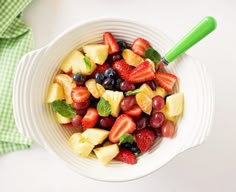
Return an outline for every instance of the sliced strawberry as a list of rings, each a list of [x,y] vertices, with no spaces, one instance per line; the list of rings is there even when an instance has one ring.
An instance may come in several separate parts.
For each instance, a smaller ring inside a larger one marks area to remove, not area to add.
[[[84,131],[88,128],[93,128],[96,124],[98,120],[99,116],[97,110],[94,108],[88,108],[86,113],[81,122],[82,122],[82,126]]]
[[[120,138],[123,134],[131,133],[136,129],[136,125],[133,120],[130,116],[126,114],[122,114],[117,118],[110,131],[109,136],[109,140],[114,143],[115,143],[119,142]]]
[[[94,71],[90,76],[90,78],[95,78],[95,74],[98,73],[102,73],[103,74],[106,70],[107,69],[111,66],[107,63],[102,64],[104,65],[97,65],[96,69]]]
[[[160,86],[164,88],[165,90],[169,92],[170,91],[171,91],[174,85],[177,80],[177,77],[174,75],[170,73],[162,72],[156,72],[155,75],[156,80]]]
[[[91,94],[90,93],[86,87],[78,86],[80,87],[77,87],[73,88],[71,93],[71,97],[73,101],[73,102],[78,103],[84,102],[88,100]]]
[[[120,51],[119,46],[116,41],[112,34],[109,32],[105,32],[103,35],[103,40],[105,45],[108,45],[109,49],[108,48],[108,53],[111,54],[115,53]]]
[[[132,50],[137,54],[143,57],[144,57],[144,56],[146,49],[151,48],[150,44],[147,42],[148,41],[142,38],[138,38],[133,42],[132,46]]]
[[[145,60],[147,61],[145,61],[141,64],[137,66],[137,67],[133,69],[129,75],[128,81],[135,83],[139,83],[147,81],[152,80],[154,79],[155,75],[153,67],[151,63],[148,62],[150,61]]]
[[[136,164],[137,162],[136,156],[130,151],[126,149],[122,148],[121,147],[119,153],[115,158],[115,160],[121,161],[128,164]]]
[[[142,153],[146,152],[154,143],[155,139],[155,135],[154,132],[146,128],[145,128],[143,129],[142,129],[138,131],[134,134],[135,139],[138,147]]]
[[[134,106],[129,110],[124,113],[127,114],[133,117],[137,117],[141,115],[142,111],[142,109],[137,105]]]
[[[115,62],[114,63],[112,66],[112,67],[118,74],[123,80],[128,80],[129,76],[129,75],[134,68],[126,63],[125,60],[121,59],[123,60],[119,60]]]

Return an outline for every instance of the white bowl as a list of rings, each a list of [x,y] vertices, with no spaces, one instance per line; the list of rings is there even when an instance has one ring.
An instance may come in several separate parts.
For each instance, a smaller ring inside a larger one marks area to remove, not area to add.
[[[75,48],[78,48],[89,43],[97,43],[102,42],[102,36],[103,32],[108,31],[112,32],[116,39],[122,39],[130,43],[137,37],[142,37],[148,40],[155,49],[162,55],[168,51],[174,44],[162,33],[158,30],[150,26],[129,20],[119,19],[105,19],[103,18],[80,23],[63,33],[47,46],[35,51],[29,53],[22,58],[17,67],[14,83],[13,101],[15,118],[18,129],[27,136],[32,138],[47,150],[61,159],[65,162],[74,170],[80,174],[95,179],[105,181],[124,181],[136,179],[151,173],[165,164],[178,154],[189,148],[193,147],[202,143],[206,138],[210,129],[213,116],[213,92],[210,81],[204,66],[189,56],[185,55],[181,56],[176,62],[169,65],[167,70],[177,75],[179,79],[178,90],[184,93],[185,101],[185,107],[183,116],[178,122],[178,129],[176,137],[172,139],[163,139],[159,145],[155,144],[150,151],[139,157],[137,165],[129,165],[117,162],[113,162],[107,166],[103,166],[97,159],[91,156],[87,159],[79,157],[73,154],[68,144],[68,139],[71,134],[70,130],[63,129],[56,121],[54,113],[49,105],[45,103],[45,99],[49,85],[58,71],[60,64],[67,54]]]

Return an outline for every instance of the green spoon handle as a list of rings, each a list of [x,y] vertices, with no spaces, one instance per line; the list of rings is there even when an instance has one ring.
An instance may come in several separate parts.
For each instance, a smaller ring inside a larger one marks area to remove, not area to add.
[[[209,16],[207,16],[198,24],[185,36],[169,51],[168,51],[164,57],[164,59],[167,63],[171,62],[198,42],[210,33],[216,28],[216,22],[214,18]]]

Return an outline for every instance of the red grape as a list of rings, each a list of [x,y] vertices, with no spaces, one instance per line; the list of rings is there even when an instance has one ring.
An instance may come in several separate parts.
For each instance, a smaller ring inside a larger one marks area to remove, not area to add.
[[[72,118],[72,126],[75,127],[82,127],[81,121],[83,117],[80,115],[76,115],[76,116]]]
[[[134,90],[135,89],[135,85],[132,83],[128,81],[123,81],[122,83],[121,81],[120,88],[121,90],[125,92]]]
[[[128,96],[124,98],[121,103],[121,108],[124,112],[132,108],[136,103],[136,101],[135,96]]]
[[[88,109],[83,109],[79,110],[76,110],[77,115],[85,116],[84,115],[86,114],[87,110]]]
[[[164,137],[168,137],[171,138],[175,135],[175,131],[176,132],[174,123],[171,121],[165,121],[162,126],[161,128],[161,132]]]
[[[145,82],[149,85],[152,90],[155,90],[156,88],[156,84],[154,80],[149,81]]]
[[[147,127],[148,122],[148,118],[143,116],[139,118],[136,122],[136,128],[139,130],[144,128]]]
[[[107,128],[107,129],[112,127],[115,121],[115,118],[111,117],[113,116],[109,116],[107,117],[102,117],[99,121],[99,126],[101,126],[103,128]]]
[[[77,110],[80,110],[88,108],[90,104],[90,102],[88,99],[87,101],[79,103],[73,103],[73,107]]]
[[[153,113],[150,119],[150,123],[151,127],[156,128],[157,128],[161,127],[165,119],[165,117],[163,113],[161,112],[157,112]]]
[[[152,105],[153,109],[157,110],[161,110],[164,106],[165,100],[164,102],[164,98],[158,95],[154,97],[153,97],[152,101]]]

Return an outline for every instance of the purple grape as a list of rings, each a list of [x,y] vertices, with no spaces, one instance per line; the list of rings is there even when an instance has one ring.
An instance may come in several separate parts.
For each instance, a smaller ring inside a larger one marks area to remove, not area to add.
[[[165,117],[163,113],[161,112],[156,112],[154,113],[153,113],[150,119],[150,123],[151,127],[156,129],[157,128],[161,127],[164,121],[165,121]]]

